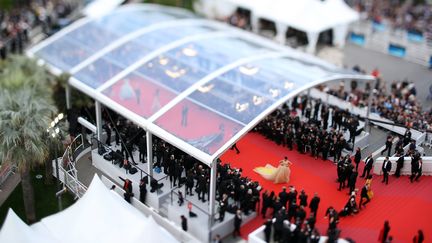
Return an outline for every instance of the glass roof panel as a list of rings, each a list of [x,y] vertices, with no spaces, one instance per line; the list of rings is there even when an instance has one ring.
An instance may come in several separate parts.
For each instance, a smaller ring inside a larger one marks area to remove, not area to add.
[[[95,89],[106,82],[109,79],[123,70],[123,68],[117,63],[109,61],[102,58],[90,64],[84,69],[78,73],[74,74],[74,77],[89,86]]]
[[[78,64],[93,53],[89,50],[83,48],[79,45],[66,39],[62,41],[58,41],[54,42],[47,47],[42,49],[36,53],[37,56],[52,65],[64,71],[70,70],[74,66]]]
[[[191,42],[169,51],[150,61],[138,69],[138,72],[178,92],[183,91],[207,75],[224,66],[241,58],[246,57],[270,50],[250,42],[231,37],[219,37]]]
[[[222,146],[234,135],[243,128],[243,125],[211,111],[192,101],[187,99],[184,99],[171,109],[165,113],[163,117],[161,117],[155,121],[155,124],[191,145],[208,154],[211,155],[217,151]]]
[[[122,36],[144,27],[158,22],[175,19],[187,16],[173,15],[165,13],[146,11],[118,11],[87,23],[74,30],[36,52],[37,56],[42,57],[48,62],[64,71],[68,71],[72,68],[104,47],[110,44]],[[74,58],[69,58],[70,49],[80,54],[73,54]],[[60,52],[54,52],[50,49],[53,48]],[[59,46],[66,47],[62,50]]]
[[[330,75],[331,74],[317,66],[313,66],[289,59],[283,58],[277,58],[273,59],[265,59],[240,66],[211,81],[200,87],[187,97],[200,105],[201,103],[209,109],[229,117],[232,119],[245,124],[249,123],[279,99],[283,97],[296,88],[301,87],[309,83]]]
[[[75,74],[75,77],[95,89],[113,77],[121,71],[153,51],[171,42],[191,35],[208,33],[214,31],[214,28],[202,26],[183,26],[181,31],[177,31],[179,27],[172,27],[156,30],[142,35],[137,38],[126,43],[108,53],[94,63],[90,64]],[[107,66],[97,65],[101,63],[104,64],[109,64],[108,67],[113,67],[107,72],[106,70]],[[99,73],[105,73],[102,75]]]
[[[115,102],[135,113],[145,118],[149,117],[174,98],[177,95],[165,88],[160,86],[156,83],[149,81],[143,77],[135,74],[131,74],[104,90],[103,93],[105,95]]]

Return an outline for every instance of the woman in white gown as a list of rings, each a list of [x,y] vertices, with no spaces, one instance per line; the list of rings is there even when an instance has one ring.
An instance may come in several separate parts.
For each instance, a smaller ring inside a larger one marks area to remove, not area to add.
[[[288,183],[290,178],[290,174],[291,172],[289,167],[292,163],[285,157],[284,159],[279,162],[279,166],[277,168],[267,163],[265,167],[258,167],[254,169],[255,172],[259,174],[264,178],[268,180],[272,181],[276,184],[281,183]]]

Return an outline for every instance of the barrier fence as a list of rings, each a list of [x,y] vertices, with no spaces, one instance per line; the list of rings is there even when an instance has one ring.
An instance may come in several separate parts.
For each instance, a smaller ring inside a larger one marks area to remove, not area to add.
[[[432,68],[432,36],[428,37],[424,33],[402,29],[398,29],[391,27],[389,23],[383,22],[379,23],[367,20],[359,21],[351,25],[351,31],[348,37],[349,42],[363,47],[369,49],[381,52],[413,62]]]

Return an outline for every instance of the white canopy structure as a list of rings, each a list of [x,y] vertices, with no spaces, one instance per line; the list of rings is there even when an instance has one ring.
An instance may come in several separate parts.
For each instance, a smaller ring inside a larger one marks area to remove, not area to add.
[[[147,218],[140,212],[129,204],[116,193],[108,190],[96,175],[84,196],[71,206],[63,211],[54,215],[45,218],[30,227],[20,220],[11,209],[0,232],[0,242],[17,243],[78,243],[92,243],[96,242],[113,243],[123,242],[126,243],[141,243],[146,242],[151,243],[155,242],[166,243],[178,242],[175,238],[157,224],[152,217]]]
[[[95,0],[91,2],[82,10],[82,11],[84,15],[91,17],[98,17],[103,15],[113,10],[119,6],[125,0]]]
[[[47,64],[56,75],[65,72],[72,74],[69,83],[104,105],[203,162],[209,165],[241,137],[251,129],[262,119],[290,98],[307,89],[328,81],[344,79],[372,80],[374,78],[339,68],[314,57],[277,44],[261,37],[218,22],[200,19],[185,10],[144,4],[124,5],[103,17],[81,19],[29,50],[29,55],[36,57]],[[188,113],[188,122],[191,126],[181,126],[182,113]]]
[[[366,76],[336,67],[315,57],[278,44],[257,35],[214,21],[201,19],[185,10],[148,4],[129,4],[121,7],[103,16],[95,18],[87,17],[77,21],[29,50],[27,55],[37,58],[48,66],[54,74],[71,73],[69,84],[95,99],[97,134],[101,141],[102,127],[101,108],[102,104],[132,121],[147,131],[147,158],[152,158],[152,135],[154,134],[211,167],[210,208],[213,216],[214,207],[217,158],[263,119],[289,99],[310,88],[330,81],[343,79],[374,80],[373,76]],[[152,163],[147,163],[152,177]]]
[[[343,0],[327,0],[323,1],[317,0],[228,0],[221,1],[215,0],[201,0],[202,12],[206,15],[214,17],[226,17],[234,12],[236,8],[241,8],[249,10],[251,14],[252,29],[258,29],[258,19],[265,19],[274,22],[276,26],[277,34],[276,39],[282,42],[285,38],[285,33],[289,27],[305,32],[309,38],[308,51],[314,52],[319,33],[333,28],[334,39],[334,43],[340,46],[344,45],[349,23],[359,19],[359,14],[348,6]]]

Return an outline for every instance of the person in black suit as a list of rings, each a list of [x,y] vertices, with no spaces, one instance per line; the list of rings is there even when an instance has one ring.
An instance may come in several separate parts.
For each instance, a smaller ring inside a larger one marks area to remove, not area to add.
[[[189,194],[192,196],[194,195],[193,192],[194,182],[194,178],[192,172],[190,172],[187,174],[186,181],[186,195],[190,195]]]
[[[388,176],[391,170],[392,166],[388,156],[387,156],[384,161],[382,166],[383,178],[382,183],[386,183],[387,186],[388,183]]]
[[[289,202],[288,206],[292,204],[292,203],[296,203],[297,196],[297,192],[294,186],[290,186],[290,192],[288,194],[288,204]]]
[[[364,166],[363,172],[361,178],[365,177],[366,174],[366,178],[369,177],[370,172],[373,166],[374,160],[372,156],[372,154],[370,154],[365,160],[365,168]]]
[[[398,152],[396,156],[399,157],[397,161],[396,162],[397,165],[396,170],[394,175],[398,178],[400,177],[400,173],[402,168],[403,168],[404,162],[404,156],[402,155]]]
[[[237,236],[241,236],[240,228],[241,226],[242,221],[242,217],[241,213],[242,214],[241,210],[237,210],[235,215],[234,222],[234,228],[233,237],[235,238]]]
[[[181,222],[182,228],[185,232],[186,231],[188,230],[187,219],[184,215],[179,216],[181,217]]]
[[[271,219],[269,219],[264,223],[265,227],[264,232],[265,236],[265,240],[266,242],[270,242],[270,238],[272,229],[272,224],[273,224]]]
[[[183,166],[182,166],[180,161],[176,160],[175,162],[173,176],[173,186],[174,186],[178,185],[176,183],[178,180],[179,186],[181,186],[180,183],[181,183],[180,181],[181,175],[183,171]]]
[[[272,206],[272,199],[271,199],[269,194],[267,190],[262,194],[262,203],[261,212],[262,218],[265,218],[266,216],[267,209]]]
[[[289,197],[288,193],[286,191],[286,187],[284,187],[286,186],[282,187],[282,191],[280,192],[278,196],[279,196],[280,202],[281,203],[283,207],[287,208],[288,197]]]
[[[354,163],[356,164],[355,169],[356,172],[358,172],[358,167],[361,160],[361,151],[360,147],[357,147],[356,152],[354,156]]]
[[[393,139],[394,138],[391,135],[387,136],[387,138],[385,144],[385,148],[381,153],[382,156],[384,152],[387,151],[387,156],[390,156],[392,147]]]
[[[304,189],[302,189],[300,194],[298,198],[299,198],[300,207],[301,206],[302,206],[306,207],[308,203],[307,202],[308,195],[305,193]]]
[[[318,207],[319,207],[320,199],[320,198],[316,192],[315,192],[314,196],[310,201],[309,206],[311,213],[313,213],[315,216],[316,218]]]
[[[147,154],[146,137],[144,136],[140,138],[139,143],[139,159],[142,163],[146,163],[147,162],[145,158]]]
[[[421,170],[422,165],[420,164],[421,158],[419,153],[415,153],[415,154],[411,156],[411,171],[410,182],[412,183],[414,179],[415,179],[417,175],[419,175],[418,177],[422,176],[421,175]],[[419,171],[420,168],[420,173]]]
[[[350,195],[355,189],[356,183],[358,175],[358,172],[354,170],[353,170],[350,176],[348,181],[348,185],[350,190]]]
[[[359,210],[361,209],[362,205],[365,207],[367,203],[371,202],[370,201],[370,197],[369,199],[368,193],[369,187],[368,189],[368,184],[365,184],[362,189],[361,191],[360,198],[359,206]],[[367,200],[363,203],[363,199]]]
[[[146,203],[145,202],[147,191],[146,186],[147,182],[144,178],[140,180],[139,190],[140,188],[140,194],[139,198],[142,203]]]
[[[422,175],[422,166],[423,162],[422,159],[420,159],[418,164],[417,175],[415,179],[415,181],[419,181],[419,179]]]

